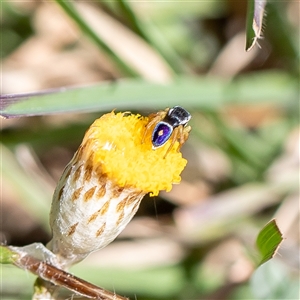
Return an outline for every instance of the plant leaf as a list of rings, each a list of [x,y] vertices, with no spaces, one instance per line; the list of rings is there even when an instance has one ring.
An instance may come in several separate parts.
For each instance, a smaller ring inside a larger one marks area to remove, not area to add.
[[[7,247],[5,246],[0,245],[0,263],[3,264],[12,264],[18,256],[19,255]]]
[[[246,51],[250,51],[254,46],[257,42],[258,39],[261,38],[261,34],[263,21],[264,11],[266,3],[266,0],[248,0],[247,21],[246,25],[247,29],[246,30]]]
[[[261,260],[260,261],[259,266],[263,264],[269,260],[274,257],[283,239],[282,234],[277,225],[275,218],[268,223],[264,226],[264,227],[259,233],[256,240],[256,244],[261,256]]]

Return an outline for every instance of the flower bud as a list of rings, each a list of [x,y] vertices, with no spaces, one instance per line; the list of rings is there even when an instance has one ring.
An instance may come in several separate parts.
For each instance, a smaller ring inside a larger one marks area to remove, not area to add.
[[[180,183],[180,175],[187,162],[178,150],[180,145],[177,140],[172,148],[165,154],[170,145],[170,140],[162,147],[153,151],[151,141],[151,131],[144,135],[149,119],[138,115],[111,112],[96,120],[87,131],[82,143],[72,159],[65,169],[54,193],[50,217],[50,221],[53,237],[47,246],[56,256],[61,268],[65,268],[85,258],[89,253],[102,248],[114,240],[134,216],[144,195],[148,193],[152,196],[156,196],[162,190],[170,191],[173,183]]]

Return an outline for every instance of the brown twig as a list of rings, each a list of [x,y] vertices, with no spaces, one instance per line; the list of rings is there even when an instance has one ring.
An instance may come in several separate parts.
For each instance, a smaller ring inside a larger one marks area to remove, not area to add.
[[[129,300],[129,298],[123,297],[94,285],[71,274],[58,268],[51,265],[45,262],[35,258],[29,255],[19,256],[19,258],[14,261],[15,265],[23,269],[27,270],[43,279],[52,283],[58,286],[64,287],[80,295],[91,299],[106,300]]]

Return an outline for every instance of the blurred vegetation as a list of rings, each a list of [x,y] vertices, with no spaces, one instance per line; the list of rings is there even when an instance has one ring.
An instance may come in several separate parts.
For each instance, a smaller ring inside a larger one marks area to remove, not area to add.
[[[192,135],[182,151],[189,162],[183,174],[182,182],[169,193],[161,193],[160,197],[144,199],[137,215],[116,241],[106,248],[92,255],[71,270],[77,276],[123,295],[139,300],[212,299],[299,299],[299,19],[299,5],[296,1],[268,2],[262,37],[250,52],[244,52],[247,3],[234,1],[162,2],[96,1],[92,3],[56,1],[44,2],[37,1],[27,2],[2,2],[1,37],[2,79],[1,94],[28,93],[51,89],[53,93],[7,99],[0,105],[3,115],[34,116],[1,120],[1,174],[2,178],[1,243],[19,246],[35,242],[46,243],[49,239],[48,215],[53,191],[62,171],[79,145],[86,129],[100,115],[111,110],[129,110],[145,114],[176,105],[184,106],[192,115]],[[260,229],[272,218],[276,219],[285,239],[275,259],[255,270],[255,239]],[[3,300],[18,299],[30,299],[34,277],[14,267],[1,265],[1,295]],[[75,89],[54,89],[76,85]],[[65,292],[62,299],[73,296]]]

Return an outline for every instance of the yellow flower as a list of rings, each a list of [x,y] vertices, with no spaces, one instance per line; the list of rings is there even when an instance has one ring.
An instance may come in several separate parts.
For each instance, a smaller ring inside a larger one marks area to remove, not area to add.
[[[81,260],[91,252],[104,247],[114,239],[124,228],[134,215],[143,196],[148,193],[152,196],[158,195],[159,191],[163,190],[170,191],[173,183],[180,183],[180,175],[187,162],[178,150],[179,144],[177,140],[166,156],[165,154],[170,145],[170,140],[164,146],[154,150],[151,141],[151,130],[143,139],[145,128],[149,121],[147,117],[132,114],[111,112],[96,120],[87,131],[82,143],[73,158],[64,171],[53,197],[50,221],[53,237],[47,247],[57,256],[61,267],[66,267]]]
[[[178,146],[178,142],[171,150],[164,159],[164,155],[169,146],[170,141],[163,147],[159,148],[153,151],[150,136],[147,136],[144,143],[142,143],[142,138],[148,119],[139,115],[131,115],[124,117],[123,113],[116,114],[113,112],[103,116],[92,124],[83,141],[91,141],[89,149],[95,152],[93,160],[94,165],[102,165],[103,172],[120,186],[131,186],[146,193],[150,192],[152,197],[158,195],[160,190],[170,191],[173,183],[179,183],[181,179],[180,174],[184,168],[187,162],[177,150]]]

